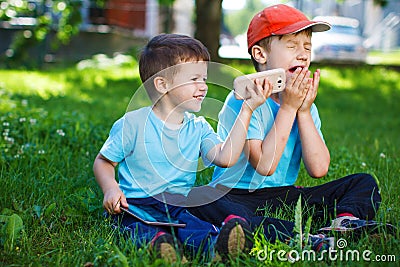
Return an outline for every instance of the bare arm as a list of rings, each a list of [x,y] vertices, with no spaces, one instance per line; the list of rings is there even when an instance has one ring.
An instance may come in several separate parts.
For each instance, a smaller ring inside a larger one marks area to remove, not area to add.
[[[93,167],[94,174],[97,182],[102,190],[104,195],[103,202],[103,207],[110,213],[121,213],[120,206],[128,207],[128,204],[124,195],[120,189],[118,184],[115,178],[115,168],[117,165],[117,163],[110,161],[99,153],[96,157]]]
[[[281,108],[279,110],[274,124],[264,140],[250,139],[246,141],[245,147],[245,151],[250,163],[259,174],[266,176],[273,175],[280,160],[289,137],[290,133],[296,114],[296,110],[286,110]]]
[[[310,112],[304,114],[302,113],[297,115],[298,121],[298,125],[302,148],[302,156],[304,164],[310,176],[316,178],[322,177],[326,175],[328,171],[330,162],[330,156],[329,151],[326,145],[319,134],[316,128],[311,115]]]
[[[225,142],[217,145],[208,152],[207,158],[216,165],[222,167],[231,167],[236,163],[240,155],[243,150],[251,117],[254,110],[259,106],[264,103],[271,93],[273,88],[272,84],[265,79],[262,85],[257,78],[255,82],[256,86],[255,90],[247,88],[248,92],[250,96],[244,101],[242,107],[234,124]]]
[[[310,110],[313,103],[316,97],[319,84],[320,72],[318,69],[314,74],[312,84],[302,105],[297,112],[297,116],[299,131],[302,147],[302,158],[307,171],[311,177],[318,178],[326,175],[328,171],[330,162],[330,157],[329,150],[319,134],[314,123]]]

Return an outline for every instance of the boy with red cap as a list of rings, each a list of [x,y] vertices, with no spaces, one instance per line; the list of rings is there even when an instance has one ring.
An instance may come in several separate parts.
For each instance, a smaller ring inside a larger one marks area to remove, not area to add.
[[[359,229],[375,229],[378,223],[371,221],[379,207],[381,200],[379,189],[375,180],[371,175],[362,173],[354,174],[314,187],[295,186],[302,159],[309,176],[319,178],[327,174],[330,162],[330,155],[321,131],[321,122],[315,102],[320,78],[320,69],[316,70],[313,74],[309,71],[311,51],[311,33],[329,30],[330,26],[327,22],[309,20],[302,12],[289,6],[280,4],[265,8],[254,16],[248,28],[248,49],[257,72],[279,68],[286,70],[286,89],[282,92],[271,95],[264,104],[258,107],[252,115],[244,150],[237,163],[229,168],[215,168],[211,186],[217,190],[226,194],[220,202],[226,201],[237,204],[256,215],[263,215],[265,210],[273,211],[296,204],[300,196],[304,204],[314,212],[313,216],[328,224],[334,219],[329,227],[322,229],[328,232],[333,230],[344,231]],[[218,134],[224,139],[232,126],[243,101],[236,99],[232,91],[228,96],[219,115]],[[218,213],[201,209],[190,211],[204,220],[220,219]],[[290,222],[278,222],[284,226],[282,230],[291,230],[293,226]]]

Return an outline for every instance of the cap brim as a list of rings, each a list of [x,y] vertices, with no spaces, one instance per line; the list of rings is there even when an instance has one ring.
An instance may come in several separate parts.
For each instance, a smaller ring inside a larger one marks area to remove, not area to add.
[[[312,32],[321,32],[329,30],[331,27],[330,23],[319,21],[301,21],[299,22],[291,25],[278,30],[273,33],[273,35],[280,35],[296,33],[305,29],[312,27]]]

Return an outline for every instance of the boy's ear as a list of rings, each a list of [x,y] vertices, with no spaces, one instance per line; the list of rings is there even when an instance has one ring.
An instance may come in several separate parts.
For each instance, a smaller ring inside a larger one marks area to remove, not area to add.
[[[254,59],[260,64],[265,64],[267,61],[267,54],[265,50],[265,49],[258,45],[254,45],[251,49],[251,54]]]
[[[167,81],[165,77],[159,76],[158,76],[153,79],[155,89],[161,94],[163,94],[167,93],[168,89]]]

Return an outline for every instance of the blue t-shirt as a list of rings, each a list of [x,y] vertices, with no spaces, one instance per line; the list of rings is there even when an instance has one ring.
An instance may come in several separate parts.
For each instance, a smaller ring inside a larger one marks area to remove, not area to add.
[[[174,193],[186,195],[195,182],[199,156],[203,157],[206,163],[205,157],[211,148],[222,141],[203,117],[197,117],[190,113],[185,113],[184,121],[181,127],[175,131],[166,127],[163,122],[155,115],[150,107],[145,107],[127,113],[114,123],[108,138],[100,151],[103,156],[111,161],[119,163],[118,170],[120,187],[127,198],[143,198],[156,195],[163,192]]]
[[[246,189],[253,190],[261,188],[281,186],[293,185],[297,178],[299,170],[302,153],[297,121],[295,120],[292,127],[288,141],[276,170],[271,176],[265,176],[258,174],[246,158],[243,151],[238,161],[233,167],[227,168],[215,167],[213,178],[210,184],[214,186],[220,184],[232,188]],[[254,111],[251,118],[248,132],[247,139],[254,139],[263,140],[271,129],[280,106],[269,97],[266,102]],[[243,100],[237,100],[231,92],[227,98],[221,111],[219,114],[218,133],[222,139],[226,138],[242,106]],[[321,123],[316,106],[313,104],[311,108],[311,114],[315,125],[321,137],[323,138],[322,134],[320,130]]]

